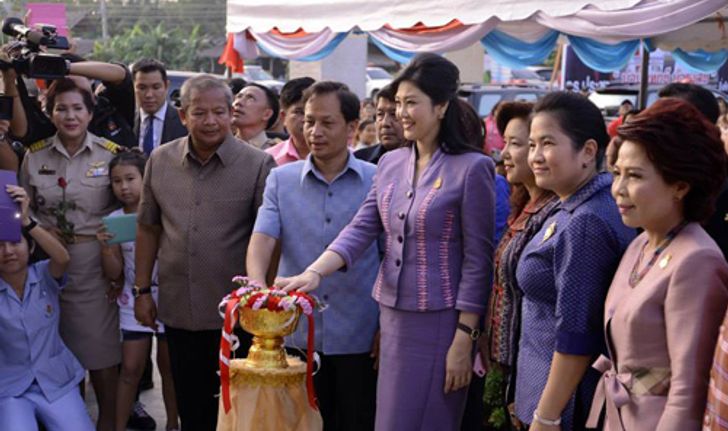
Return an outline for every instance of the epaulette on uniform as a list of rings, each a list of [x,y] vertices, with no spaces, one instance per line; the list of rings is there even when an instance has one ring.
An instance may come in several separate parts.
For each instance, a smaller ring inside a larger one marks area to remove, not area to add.
[[[36,142],[30,145],[28,148],[31,153],[34,153],[46,148],[50,146],[52,141],[48,139],[44,139]]]
[[[100,138],[99,140],[95,141],[95,143],[113,154],[118,154],[120,151],[122,147],[119,145],[111,141],[106,139]]]

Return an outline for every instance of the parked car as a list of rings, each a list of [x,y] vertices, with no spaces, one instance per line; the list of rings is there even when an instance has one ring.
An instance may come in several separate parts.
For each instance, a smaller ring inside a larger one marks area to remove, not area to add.
[[[245,64],[243,74],[233,74],[234,77],[238,76],[243,78],[248,82],[254,82],[265,86],[273,90],[276,94],[280,94],[280,92],[285,83],[284,81],[277,80],[259,65],[249,65]]]
[[[374,98],[379,90],[390,83],[393,79],[392,75],[384,69],[380,67],[366,67],[366,93],[367,97]]]
[[[464,100],[468,101],[475,109],[480,117],[484,117],[488,116],[497,103],[508,101],[520,101],[535,102],[548,93],[546,89],[534,87],[506,86],[499,86],[475,84],[462,84],[458,95]]]
[[[543,81],[549,82],[551,79],[553,71],[553,67],[539,66],[531,66],[526,69],[535,73],[540,76]]]
[[[174,106],[179,107],[180,88],[187,79],[204,74],[199,72],[168,70],[167,73],[167,78],[169,82],[168,93],[168,97]],[[212,75],[223,80],[226,78],[222,75]]]
[[[618,116],[619,107],[624,100],[629,100],[636,108],[638,104],[639,84],[614,84],[594,91],[589,95],[589,99],[602,111],[605,121],[610,122]],[[647,105],[648,107],[656,101],[659,97],[659,92],[663,86],[661,85],[649,85],[647,91]],[[727,94],[716,89],[706,87],[716,97],[728,98]]]
[[[533,87],[544,88],[548,88],[548,81],[539,74],[531,70],[524,69],[522,70],[512,70],[509,79],[505,84],[513,86]]]

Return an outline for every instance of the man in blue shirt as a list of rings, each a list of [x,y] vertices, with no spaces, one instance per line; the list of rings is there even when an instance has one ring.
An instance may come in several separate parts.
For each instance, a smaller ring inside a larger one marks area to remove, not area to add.
[[[323,252],[355,215],[370,189],[376,169],[372,164],[356,159],[348,149],[348,143],[358,125],[359,99],[341,83],[321,81],[308,88],[304,94],[304,137],[311,150],[308,158],[273,169],[266,182],[263,203],[259,210],[248,250],[246,262],[248,277],[263,282],[269,267],[276,241],[281,240],[281,254],[278,276],[290,276],[304,272],[319,254]],[[379,263],[376,245],[372,245],[354,265],[325,279],[317,293],[320,300],[329,305],[325,311],[315,313],[315,347],[321,358],[321,366],[313,379],[325,428],[337,430],[372,430],[374,425],[376,375],[371,354],[373,338],[378,327],[378,309],[371,295]],[[307,324],[302,319],[296,332],[286,340],[287,347],[301,349],[306,346]]]

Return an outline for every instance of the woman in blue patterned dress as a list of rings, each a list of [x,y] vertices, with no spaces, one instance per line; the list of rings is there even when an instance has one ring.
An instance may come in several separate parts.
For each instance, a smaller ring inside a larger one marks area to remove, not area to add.
[[[504,141],[502,156],[504,163],[506,178],[511,187],[511,215],[508,221],[508,228],[500,242],[495,254],[494,280],[486,318],[484,334],[479,343],[481,359],[488,370],[488,381],[502,383],[497,392],[489,395],[497,395],[497,406],[510,406],[513,402],[513,382],[519,332],[521,301],[521,291],[516,282],[516,266],[524,247],[541,226],[559,201],[552,192],[541,189],[536,185],[534,176],[528,164],[528,154],[529,120],[534,104],[526,102],[508,102],[500,105],[496,113],[496,126]]]
[[[517,283],[523,291],[521,329],[516,369],[515,407],[518,420],[530,426],[530,431],[583,429],[598,377],[597,373],[589,368],[594,358],[604,350],[602,332],[603,303],[614,272],[625,249],[635,235],[635,231],[623,225],[616,205],[610,195],[611,175],[599,172],[609,138],[599,109],[587,99],[577,94],[561,92],[548,94],[535,107],[530,127],[528,160],[538,186],[556,193],[560,202],[552,214],[525,247],[516,270]]]

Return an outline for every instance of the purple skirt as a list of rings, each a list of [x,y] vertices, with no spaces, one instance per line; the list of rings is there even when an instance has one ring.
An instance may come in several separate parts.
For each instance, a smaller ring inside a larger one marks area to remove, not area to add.
[[[376,430],[385,431],[436,430],[440,431],[459,430],[467,395],[467,387],[458,391],[445,394],[444,389],[446,356],[453,339],[456,328],[459,312],[453,309],[429,312],[403,311],[380,305],[380,356],[377,393]]]

